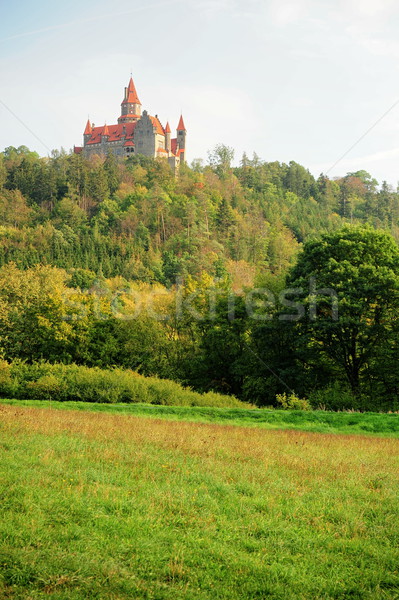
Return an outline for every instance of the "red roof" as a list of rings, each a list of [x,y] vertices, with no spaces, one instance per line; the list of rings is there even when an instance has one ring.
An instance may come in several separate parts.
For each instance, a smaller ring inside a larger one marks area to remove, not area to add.
[[[89,119],[88,119],[85,130],[84,131],[84,135],[86,135],[91,134],[92,130],[92,126]]]
[[[183,148],[177,148],[178,145],[177,140],[176,138],[175,138],[171,140],[171,150],[173,155],[178,156],[179,156],[185,152],[185,149]]]
[[[149,116],[149,117],[153,124],[156,129],[156,133],[159,134],[164,135],[165,133],[165,132],[158,118],[156,117]]]
[[[132,139],[135,126],[136,126],[136,121],[131,123],[123,123],[112,125],[106,126],[96,127],[92,129],[91,136],[87,143],[92,144],[101,143],[101,136],[104,135],[104,127],[107,127],[109,136],[108,141],[119,141],[125,138],[127,140]]]
[[[141,104],[141,103],[138,97],[132,77],[131,76],[128,87],[126,90],[125,97],[122,103],[123,104],[129,103],[134,104]]]
[[[181,115],[177,128],[177,130],[181,130],[186,131],[186,130],[183,119],[182,115]]]
[[[83,149],[82,147],[78,147],[74,146],[74,152],[75,154],[79,154],[81,153]]]
[[[131,113],[129,113],[125,115],[120,115],[122,116],[118,117],[118,121],[120,121],[127,118],[136,118],[137,120],[140,119],[140,115],[138,115]]]
[[[169,122],[167,122],[165,129],[165,133],[169,133],[171,132],[169,124]]]
[[[133,141],[127,141],[124,143],[124,147],[129,146],[133,146],[135,145]]]
[[[108,136],[110,135],[109,132],[108,126],[105,124],[102,132],[102,136]]]

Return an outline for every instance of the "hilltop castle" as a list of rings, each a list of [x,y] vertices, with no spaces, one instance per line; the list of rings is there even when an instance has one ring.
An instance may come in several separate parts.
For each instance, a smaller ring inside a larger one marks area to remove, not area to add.
[[[118,156],[129,156],[133,153],[154,157],[162,157],[167,159],[172,169],[176,170],[181,162],[185,162],[186,140],[186,129],[181,115],[177,128],[177,137],[172,139],[169,123],[163,127],[157,115],[151,117],[146,110],[141,113],[141,103],[138,97],[133,80],[131,77],[128,86],[125,90],[124,98],[121,104],[121,114],[118,119],[118,123],[114,125],[107,125],[96,127],[88,119],[83,135],[83,146],[74,148],[74,153],[81,153],[87,156],[95,154],[106,154],[111,152]]]

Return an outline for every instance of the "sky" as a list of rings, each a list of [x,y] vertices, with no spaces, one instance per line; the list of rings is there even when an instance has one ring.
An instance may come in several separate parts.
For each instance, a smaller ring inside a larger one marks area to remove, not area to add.
[[[141,3],[128,0],[71,0],[61,3],[45,0],[9,2],[0,0],[0,151],[7,147],[25,145],[46,157],[52,149],[69,149],[82,144],[82,133],[88,117],[97,125],[116,123],[131,71],[143,109],[158,115],[163,125],[168,119],[173,132],[182,111],[187,131],[187,157],[189,162],[197,158],[207,159],[207,153],[219,143],[233,147],[237,165],[245,151],[250,157],[254,151],[264,161],[299,162],[317,176],[322,172],[333,178],[361,169],[369,171],[380,183],[384,180],[396,187],[399,179],[399,5],[395,0],[148,0]]]

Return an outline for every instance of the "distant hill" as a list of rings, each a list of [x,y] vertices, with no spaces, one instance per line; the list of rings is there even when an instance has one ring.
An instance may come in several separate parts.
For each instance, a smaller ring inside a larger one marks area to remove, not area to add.
[[[228,272],[238,286],[265,272],[282,273],[293,263],[300,244],[308,238],[340,227],[346,222],[365,223],[388,230],[399,240],[399,194],[383,182],[381,186],[365,171],[350,173],[337,181],[321,175],[317,180],[302,166],[294,162],[287,164],[261,162],[256,156],[250,160],[244,155],[239,168],[230,168],[221,145],[213,155],[212,165],[204,166],[196,160],[191,169],[184,165],[176,179],[164,161],[137,155],[119,163],[114,157],[86,159],[80,155],[54,152],[52,158],[42,158],[25,147],[6,149],[0,156],[0,266],[11,261],[22,269],[42,262],[69,270],[78,268],[109,277],[120,275],[129,280],[157,281],[169,286],[177,277],[189,274],[195,276],[204,271],[216,277]]]

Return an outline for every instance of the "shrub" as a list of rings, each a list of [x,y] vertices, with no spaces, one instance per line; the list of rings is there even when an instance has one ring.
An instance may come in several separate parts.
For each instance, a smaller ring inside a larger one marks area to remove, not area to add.
[[[281,408],[285,410],[311,410],[311,405],[306,399],[302,399],[297,396],[293,393],[287,396],[287,393],[281,394],[276,394],[276,401]]]
[[[3,395],[8,396],[15,397],[15,383],[12,376],[11,366],[4,360],[0,360],[0,390]]]
[[[58,397],[61,386],[61,382],[53,373],[48,375],[43,375],[36,381],[31,381],[27,383],[26,388],[30,393],[32,399],[57,399]]]
[[[309,395],[309,401],[314,408],[322,408],[335,411],[355,409],[356,410],[360,408],[360,401],[351,392],[348,387],[343,385],[338,381],[322,389],[316,390]]]
[[[57,401],[77,401],[107,403],[147,403],[163,405],[244,408],[248,406],[232,396],[227,396],[211,392],[202,395],[173,381],[141,376],[132,370],[91,368],[74,364],[69,365],[40,362],[29,364],[19,361],[10,364],[0,360],[0,395],[21,399],[51,399]]]

